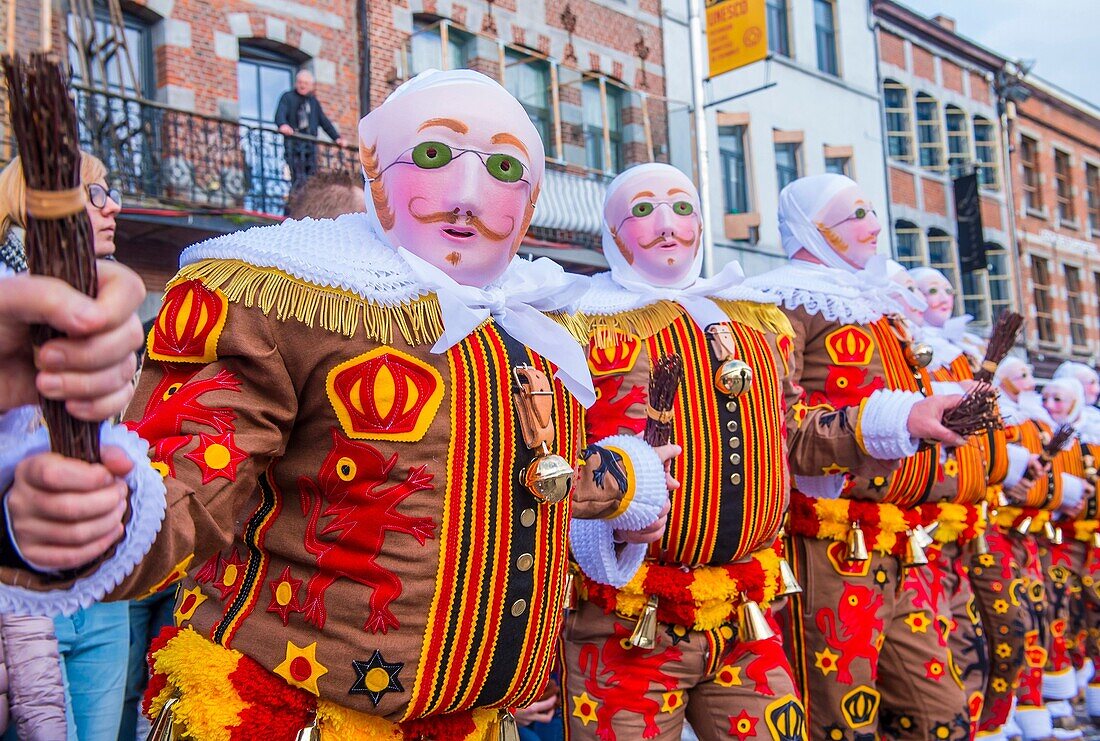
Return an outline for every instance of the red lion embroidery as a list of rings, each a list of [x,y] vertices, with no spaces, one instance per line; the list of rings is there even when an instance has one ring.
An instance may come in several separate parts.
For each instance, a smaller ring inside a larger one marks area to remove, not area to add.
[[[616,736],[612,724],[614,716],[622,710],[643,716],[645,723],[643,738],[655,738],[660,731],[655,718],[661,708],[656,700],[645,696],[652,683],[658,683],[668,692],[678,687],[676,678],[662,671],[661,667],[666,663],[679,661],[683,655],[679,649],[670,647],[658,652],[632,648],[629,643],[630,629],[615,623],[613,635],[608,638],[599,653],[595,644],[587,644],[582,647],[579,657],[580,670],[589,674],[584,684],[587,692],[600,703],[597,709],[597,736],[603,741],[616,741]]]
[[[867,369],[854,367],[830,366],[822,390],[811,395],[811,406],[826,403],[838,408],[849,406],[857,406],[875,391],[885,388],[885,381],[880,377],[874,377],[870,383],[862,385],[866,379]]]
[[[837,681],[842,684],[850,684],[853,680],[850,669],[852,662],[858,658],[865,658],[870,665],[872,678],[877,677],[877,663],[878,653],[876,633],[883,631],[884,623],[877,613],[883,604],[883,597],[868,587],[846,583],[836,611],[824,608],[817,611],[816,624],[830,649],[839,654],[837,662]]]
[[[766,640],[751,642],[738,642],[723,664],[729,666],[739,663],[744,659],[749,659],[745,667],[745,677],[752,680],[755,684],[754,691],[769,698],[775,694],[769,683],[768,671],[777,668],[781,669],[790,677],[788,662],[781,641],[777,636]]]
[[[308,581],[305,618],[319,628],[324,628],[327,614],[324,599],[325,591],[339,578],[350,579],[372,589],[369,615],[363,629],[374,633],[400,628],[399,623],[388,607],[402,592],[402,583],[394,574],[375,562],[382,549],[387,531],[401,532],[414,536],[420,545],[434,537],[435,521],[428,517],[409,517],[396,511],[396,506],[414,492],[433,489],[432,476],[423,466],[410,469],[404,481],[385,489],[377,488],[387,482],[397,461],[397,453],[386,459],[374,446],[346,438],[334,429],[332,449],[323,463],[316,483],[304,475],[299,480],[302,511],[309,516],[304,542],[306,550],[316,558],[317,570]],[[319,517],[334,517],[329,523],[318,529]],[[322,494],[329,505],[321,512]],[[321,539],[334,534],[332,541]]]
[[[595,377],[594,382],[597,393],[597,399],[587,414],[589,439],[598,441],[610,436],[620,434],[622,428],[629,434],[637,434],[643,431],[646,423],[644,418],[635,418],[627,415],[627,411],[635,404],[646,404],[646,390],[642,386],[634,385],[620,398],[616,399],[626,379],[622,376],[608,376],[603,378]]]

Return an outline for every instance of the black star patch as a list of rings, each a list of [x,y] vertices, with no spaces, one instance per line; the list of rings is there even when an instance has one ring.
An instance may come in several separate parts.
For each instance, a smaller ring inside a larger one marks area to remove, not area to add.
[[[387,663],[382,656],[380,651],[376,649],[368,661],[353,660],[352,664],[358,676],[356,681],[350,689],[348,694],[367,694],[376,708],[382,696],[389,692],[404,692],[404,688],[398,678],[399,673],[403,667],[404,663]]]
[[[884,566],[880,565],[873,570],[873,576],[874,584],[881,590],[890,582],[888,571]]]
[[[670,637],[672,640],[672,645],[674,646],[681,642],[686,642],[690,643],[690,632],[682,626],[680,626],[669,624],[665,631]]]
[[[884,490],[889,481],[889,477],[883,476],[875,476],[870,481],[870,487],[875,491],[880,492]]]

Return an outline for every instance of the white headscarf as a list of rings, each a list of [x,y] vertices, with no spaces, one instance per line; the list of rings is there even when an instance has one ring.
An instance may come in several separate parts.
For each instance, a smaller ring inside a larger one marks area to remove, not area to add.
[[[827,266],[853,273],[859,270],[842,258],[825,239],[814,222],[814,218],[841,191],[859,186],[856,182],[846,176],[831,173],[800,178],[787,185],[780,193],[778,210],[780,235],[784,251],[789,259],[801,249],[805,249],[813,256]]]
[[[632,293],[654,301],[663,299],[679,303],[702,329],[714,323],[728,322],[728,316],[709,298],[743,281],[744,273],[737,261],[731,261],[716,275],[708,279],[700,278],[703,257],[701,242],[691,267],[680,281],[671,286],[654,286],[635,271],[620,251],[611,232],[607,210],[614,195],[628,183],[654,175],[670,176],[680,181],[679,185],[689,192],[696,214],[700,213],[698,191],[689,177],[677,168],[663,163],[646,163],[629,168],[618,175],[609,185],[605,194],[602,230],[602,243],[604,255],[609,265],[612,281]]]
[[[1097,371],[1093,368],[1083,363],[1074,361],[1064,361],[1056,370],[1053,375],[1053,379],[1070,378],[1075,378],[1084,385],[1085,378],[1096,379],[1098,375]]]
[[[927,303],[919,291],[914,291],[894,280],[899,275],[907,273],[906,268],[900,263],[892,259],[886,259],[886,274],[896,289],[892,287],[887,288],[886,292],[898,303],[908,307],[915,311],[922,312],[927,309]]]
[[[1049,390],[1059,390],[1073,398],[1073,403],[1062,422],[1076,427],[1080,423],[1084,404],[1084,391],[1080,381],[1071,377],[1063,377],[1051,381],[1044,386],[1043,393]]]

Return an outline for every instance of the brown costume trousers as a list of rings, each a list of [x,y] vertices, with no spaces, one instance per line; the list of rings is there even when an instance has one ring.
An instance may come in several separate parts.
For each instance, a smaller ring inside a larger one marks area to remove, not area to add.
[[[688,631],[679,626],[658,623],[656,647],[647,651],[628,644],[636,621],[604,613],[600,607],[584,601],[566,619],[562,644],[564,710],[567,720],[566,739],[599,739],[603,741],[633,741],[637,739],[680,740],[685,718],[702,741],[733,739],[740,741],[801,741],[806,738],[805,713],[797,695],[779,635],[765,641],[738,642],[734,626],[727,625],[713,631]]]
[[[968,589],[953,590],[926,568],[903,569],[898,558],[873,553],[867,562],[847,562],[845,544],[794,536],[789,556],[804,592],[791,598],[784,614],[785,641],[790,652],[795,679],[806,702],[808,728],[814,741],[871,741],[878,738],[907,739],[967,739],[971,734],[966,692],[948,646],[952,597],[964,605],[971,600]]]

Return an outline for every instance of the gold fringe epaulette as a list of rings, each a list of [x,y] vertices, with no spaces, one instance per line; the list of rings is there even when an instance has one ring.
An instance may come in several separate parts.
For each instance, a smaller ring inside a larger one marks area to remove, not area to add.
[[[650,337],[667,327],[684,313],[683,309],[673,302],[662,300],[647,306],[610,315],[597,315],[584,317],[594,343],[599,347],[609,346],[618,341],[618,337],[625,334],[643,339]],[[790,321],[778,306],[747,301],[718,299],[714,297],[713,301],[726,313],[730,320],[765,333],[793,337],[794,331]]]
[[[318,324],[324,329],[350,337],[355,335],[361,324],[368,338],[384,344],[392,343],[395,328],[409,345],[417,345],[435,342],[443,332],[440,307],[434,294],[390,306],[378,304],[349,291],[315,284],[295,277],[275,268],[258,267],[239,260],[216,259],[200,261],[183,267],[168,287],[187,280],[198,280],[211,289],[221,291],[229,301],[260,309],[282,321],[292,318],[310,327]]]
[[[587,345],[589,336],[591,322],[588,317],[582,314],[576,314],[561,312],[548,312],[546,315],[561,326],[582,345]]]

